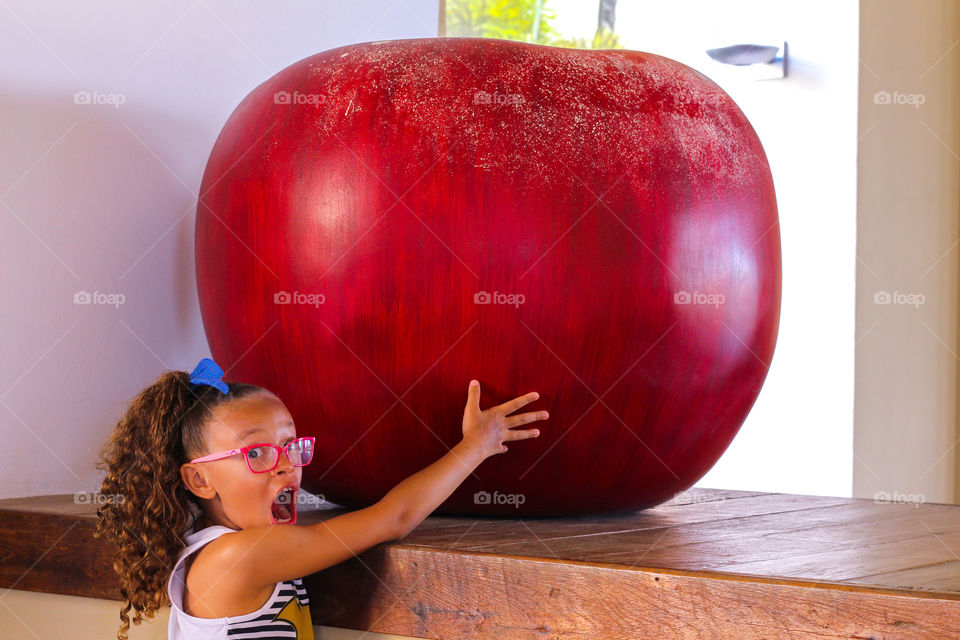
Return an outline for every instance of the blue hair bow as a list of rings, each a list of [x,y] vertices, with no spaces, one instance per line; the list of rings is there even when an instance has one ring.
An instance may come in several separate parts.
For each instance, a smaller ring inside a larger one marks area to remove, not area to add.
[[[229,388],[227,384],[222,381],[223,371],[212,359],[203,357],[191,373],[190,378],[191,383],[211,386],[217,388],[225,394],[229,393]]]

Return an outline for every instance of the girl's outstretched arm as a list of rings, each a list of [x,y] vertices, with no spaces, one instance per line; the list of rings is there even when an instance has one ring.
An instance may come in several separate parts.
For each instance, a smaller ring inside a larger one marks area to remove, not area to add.
[[[301,577],[330,567],[385,541],[401,538],[414,529],[448,497],[478,465],[489,456],[507,452],[503,442],[538,437],[538,429],[513,430],[519,426],[550,417],[543,410],[512,416],[508,415],[539,398],[538,394],[530,393],[486,410],[479,408],[480,389],[478,381],[472,381],[463,418],[463,439],[442,458],[401,482],[373,505],[309,526],[274,525],[245,529],[225,535],[211,543],[211,561],[229,576],[229,580],[220,580],[220,584],[236,590],[237,597],[249,597],[249,593],[277,582]]]

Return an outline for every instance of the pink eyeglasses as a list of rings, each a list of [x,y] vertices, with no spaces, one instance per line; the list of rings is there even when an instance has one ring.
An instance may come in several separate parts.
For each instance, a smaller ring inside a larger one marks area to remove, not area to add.
[[[281,449],[293,466],[300,467],[309,464],[313,456],[315,437],[308,436],[292,440],[282,447],[268,443],[262,443],[251,445],[241,448],[211,454],[193,459],[189,463],[196,463],[217,460],[239,454],[243,454],[249,469],[255,473],[265,473],[273,470],[279,464],[279,454]]]

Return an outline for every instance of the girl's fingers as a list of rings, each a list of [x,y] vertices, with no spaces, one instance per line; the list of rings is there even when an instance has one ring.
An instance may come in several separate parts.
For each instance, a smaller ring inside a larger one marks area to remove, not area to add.
[[[497,409],[505,415],[512,413],[522,407],[538,399],[540,395],[536,392],[533,392],[516,398],[498,406]]]
[[[468,397],[467,406],[479,412],[480,410],[479,404],[480,396],[480,388],[479,381],[475,380],[471,380],[468,390]]]
[[[507,417],[505,420],[505,426],[509,429],[539,420],[546,420],[550,415],[545,411],[539,411],[537,412],[530,412],[514,416]]]
[[[518,440],[534,438],[539,436],[539,430],[535,429],[508,431],[503,440],[504,441]]]

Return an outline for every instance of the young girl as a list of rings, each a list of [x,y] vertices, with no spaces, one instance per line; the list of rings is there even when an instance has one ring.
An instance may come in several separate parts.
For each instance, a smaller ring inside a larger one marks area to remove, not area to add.
[[[327,568],[383,542],[404,537],[441,504],[486,457],[508,451],[503,442],[538,437],[539,430],[513,428],[549,417],[544,411],[508,415],[540,397],[534,392],[481,411],[479,381],[471,380],[462,422],[463,439],[442,458],[397,485],[375,504],[310,526],[294,526],[301,470],[313,458],[313,437],[298,437],[291,416],[277,396],[258,386],[222,380],[223,370],[207,357],[190,373],[169,370],[134,398],[103,450],[97,468],[107,470],[100,492],[122,497],[99,506],[96,536],[112,539],[118,548],[113,565],[119,576],[124,601],[118,638],[125,640],[130,626],[129,609],[135,609],[134,625],[154,616],[161,606],[171,605],[168,640],[228,638],[313,638],[307,596],[299,578]]]

